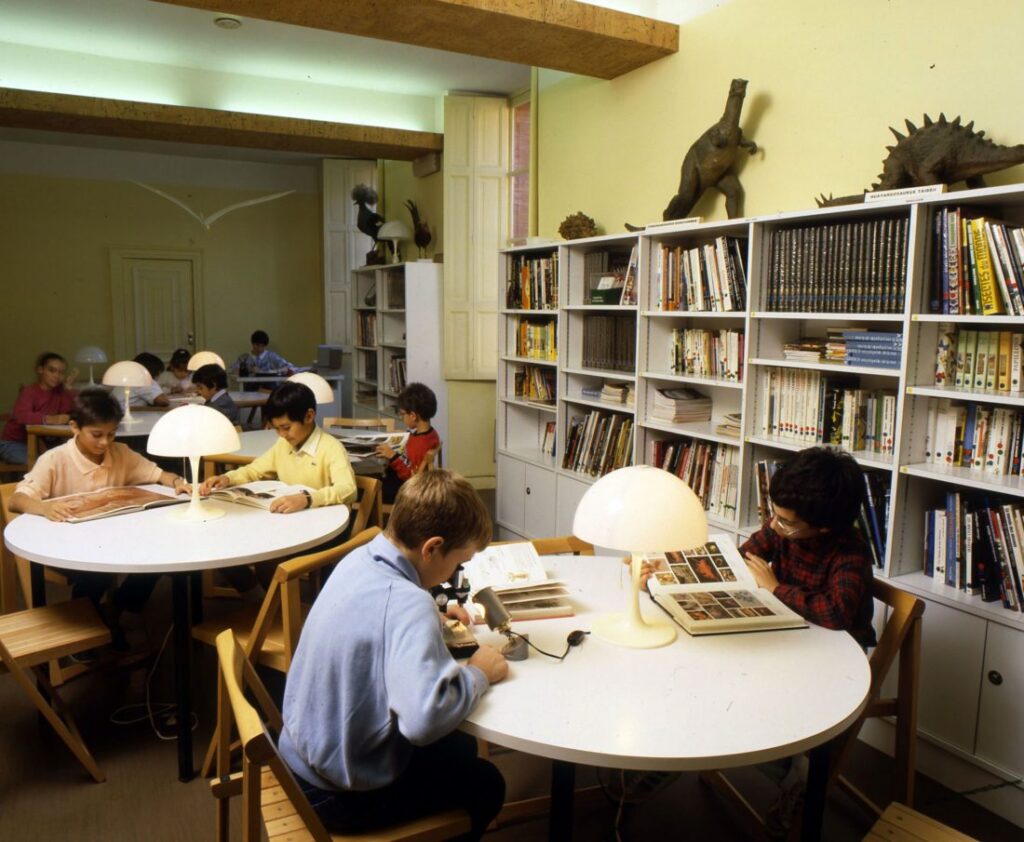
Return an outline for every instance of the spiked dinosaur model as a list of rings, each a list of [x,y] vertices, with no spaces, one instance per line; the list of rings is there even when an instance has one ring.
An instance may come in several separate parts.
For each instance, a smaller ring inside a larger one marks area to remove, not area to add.
[[[725,110],[720,120],[708,129],[691,145],[684,158],[681,168],[680,184],[677,193],[670,201],[663,213],[664,220],[685,218],[706,189],[715,188],[725,195],[727,216],[733,218],[739,216],[743,193],[742,187],[733,169],[739,148],[747,149],[753,155],[758,149],[754,141],[744,140],[739,121],[748,81],[734,78],[731,83]]]
[[[1024,162],[1024,144],[1001,146],[984,137],[984,131],[973,131],[973,121],[963,126],[959,116],[949,122],[943,113],[936,122],[925,113],[923,126],[919,128],[906,119],[908,134],[904,135],[890,127],[897,140],[896,145],[887,147],[888,151],[879,180],[867,193],[940,183],[947,184],[963,181],[971,188],[984,186],[983,175]],[[816,201],[820,207],[862,202],[863,195],[835,197],[821,195]]]

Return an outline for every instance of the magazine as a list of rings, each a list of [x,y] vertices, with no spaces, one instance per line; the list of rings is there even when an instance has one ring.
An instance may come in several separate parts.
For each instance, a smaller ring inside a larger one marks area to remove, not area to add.
[[[350,428],[331,427],[326,431],[342,443],[351,459],[356,461],[374,455],[377,446],[386,444],[397,452],[404,447],[409,435],[407,431],[398,431],[360,432]]]
[[[66,521],[70,523],[76,523],[163,506],[187,502],[189,498],[185,495],[175,496],[170,489],[162,492],[139,486],[105,488],[97,491],[79,493],[58,498],[73,508],[75,514]]]
[[[229,502],[268,510],[274,499],[304,492],[313,492],[312,488],[302,485],[289,485],[277,480],[263,480],[250,482],[211,492],[208,497]]]
[[[806,627],[807,623],[766,589],[759,588],[731,539],[725,535],[711,535],[709,543],[692,550],[645,556],[655,569],[647,583],[652,598],[689,634],[695,635]]]
[[[568,593],[562,581],[549,580],[534,546],[528,542],[493,545],[478,553],[463,566],[463,573],[469,583],[471,603],[476,592],[486,587],[491,587],[511,616],[512,620],[524,620],[573,616],[575,612],[568,598]],[[478,616],[474,622],[483,622],[483,616]]]

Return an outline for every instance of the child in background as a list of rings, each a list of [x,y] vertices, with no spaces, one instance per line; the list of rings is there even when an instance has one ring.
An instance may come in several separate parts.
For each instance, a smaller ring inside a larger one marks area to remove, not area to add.
[[[491,685],[505,678],[509,665],[494,647],[483,644],[463,666],[455,661],[444,645],[439,613],[428,589],[450,578],[458,567],[490,542],[491,521],[481,499],[465,479],[444,469],[417,475],[402,487],[385,532],[347,556],[329,579],[311,608],[286,680],[279,750],[328,831],[359,834],[385,825],[413,820],[436,810],[462,807],[470,813],[471,827],[466,839],[479,839],[502,806],[505,788],[500,771],[478,755],[475,738],[456,730]],[[456,606],[450,616],[467,622],[466,609]]]
[[[192,383],[197,394],[202,397],[206,405],[218,410],[230,420],[235,426],[239,424],[239,412],[238,408],[227,390],[227,379],[226,372],[218,364],[207,364],[199,368],[192,376]]]
[[[190,489],[184,478],[161,468],[125,445],[114,440],[123,412],[119,403],[110,395],[97,389],[79,395],[71,409],[69,422],[75,438],[42,453],[33,468],[18,485],[9,503],[12,511],[43,516],[54,521],[64,521],[74,513],[59,497],[113,487],[156,483],[172,488],[179,494]],[[158,574],[132,574],[115,590],[105,618],[115,631],[115,643],[124,639],[116,622],[123,611],[140,612],[159,578]],[[64,571],[73,586],[73,597],[87,596],[99,607],[100,599],[113,583],[115,574]]]
[[[174,351],[167,365],[167,369],[161,373],[156,379],[165,394],[180,394],[192,391],[192,375],[188,368],[188,364],[191,354],[187,349],[180,348]]]
[[[233,372],[237,372],[240,376],[251,376],[259,374],[276,374],[283,373],[289,376],[294,373],[292,364],[274,351],[269,350],[269,336],[264,330],[255,330],[251,336],[251,352],[241,354],[229,369]]]
[[[305,485],[315,490],[276,498],[271,502],[270,512],[288,514],[312,507],[352,503],[356,498],[355,477],[345,450],[339,441],[321,430],[316,424],[316,403],[314,393],[304,384],[289,381],[282,384],[270,394],[263,412],[280,437],[272,448],[247,465],[204,481],[199,490],[204,496],[216,490],[258,480],[276,479],[289,485]],[[247,566],[222,568],[219,573],[247,599],[255,601],[259,595],[255,588],[258,583],[268,588],[278,561],[257,563],[255,576]]]
[[[27,462],[27,440],[26,425],[45,424],[66,424],[76,395],[71,388],[78,373],[77,368],[68,373],[65,359],[57,353],[43,352],[36,361],[36,383],[22,388],[0,438],[0,460],[12,464],[23,464]]]
[[[405,444],[398,453],[386,444],[377,447],[376,454],[389,460],[382,484],[383,499],[385,503],[393,503],[402,484],[418,471],[428,451],[440,448],[441,442],[437,433],[432,427],[430,422],[438,410],[436,397],[430,388],[420,383],[410,383],[403,389],[398,398],[399,413],[410,432]]]
[[[154,381],[149,386],[131,387],[128,391],[128,399],[130,407],[155,406],[169,406],[169,400],[157,381],[164,369],[164,364],[157,355],[147,352],[142,352],[135,357],[133,361],[145,367]],[[116,388],[112,393],[117,400],[123,404],[124,398],[124,389]]]

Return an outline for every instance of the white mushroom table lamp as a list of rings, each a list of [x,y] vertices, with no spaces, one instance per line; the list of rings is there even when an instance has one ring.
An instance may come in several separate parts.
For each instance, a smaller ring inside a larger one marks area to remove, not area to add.
[[[676,636],[675,626],[668,620],[645,620],[641,615],[639,605],[640,572],[644,554],[690,549],[708,541],[706,515],[699,499],[683,481],[669,472],[649,466],[633,466],[610,472],[592,485],[580,500],[574,517],[573,532],[576,536],[597,546],[631,553],[631,584],[629,608],[627,612],[601,616],[591,624],[594,635],[614,644],[636,648],[654,648],[672,642]]]
[[[399,241],[404,240],[408,240],[412,238],[412,233],[404,223],[398,220],[385,222],[378,230],[377,235],[377,240],[390,240],[393,247],[393,255],[390,263],[396,264],[401,262],[399,247]]]
[[[134,387],[144,387],[152,385],[153,380],[147,369],[139,363],[132,361],[120,361],[109,367],[103,375],[102,383],[108,386],[124,389],[124,416],[121,423],[128,426],[139,420],[132,416],[130,405],[130,390]]]
[[[75,353],[74,361],[79,364],[87,364],[89,367],[89,386],[95,386],[93,367],[96,364],[102,364],[108,362],[108,358],[103,349],[97,346],[84,346]]]
[[[316,404],[330,404],[334,402],[334,393],[329,383],[321,376],[313,372],[299,372],[288,377],[287,381],[296,382],[306,386],[314,393]]]
[[[215,364],[226,370],[224,359],[214,352],[210,351],[200,351],[193,354],[188,361],[187,366],[187,371],[196,371],[201,367],[208,364]]]

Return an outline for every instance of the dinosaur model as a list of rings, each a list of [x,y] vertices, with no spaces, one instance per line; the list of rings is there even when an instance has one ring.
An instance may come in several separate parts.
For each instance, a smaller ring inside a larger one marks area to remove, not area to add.
[[[943,113],[936,122],[925,113],[923,125],[919,128],[908,119],[905,123],[909,134],[905,135],[890,127],[897,140],[896,145],[887,147],[889,153],[883,163],[883,169],[878,182],[864,193],[941,183],[948,184],[963,181],[971,188],[984,186],[983,175],[1024,162],[1024,144],[1002,146],[985,137],[983,131],[973,131],[973,121],[963,126],[959,116],[949,122]],[[819,207],[859,203],[865,194],[839,197],[822,195],[816,200]]]
[[[432,235],[428,224],[421,219],[417,205],[411,200],[406,200],[405,205],[409,211],[413,222],[414,241],[419,250],[419,254],[421,259],[425,257],[425,251],[432,239]]]
[[[726,211],[729,218],[738,217],[744,191],[733,169],[739,148],[747,149],[751,155],[757,152],[757,145],[752,141],[744,139],[739,123],[740,115],[746,92],[747,80],[733,79],[731,84],[724,112],[720,120],[704,132],[689,148],[682,163],[679,188],[662,214],[664,220],[686,218],[705,190],[712,188],[719,190],[726,198]]]

